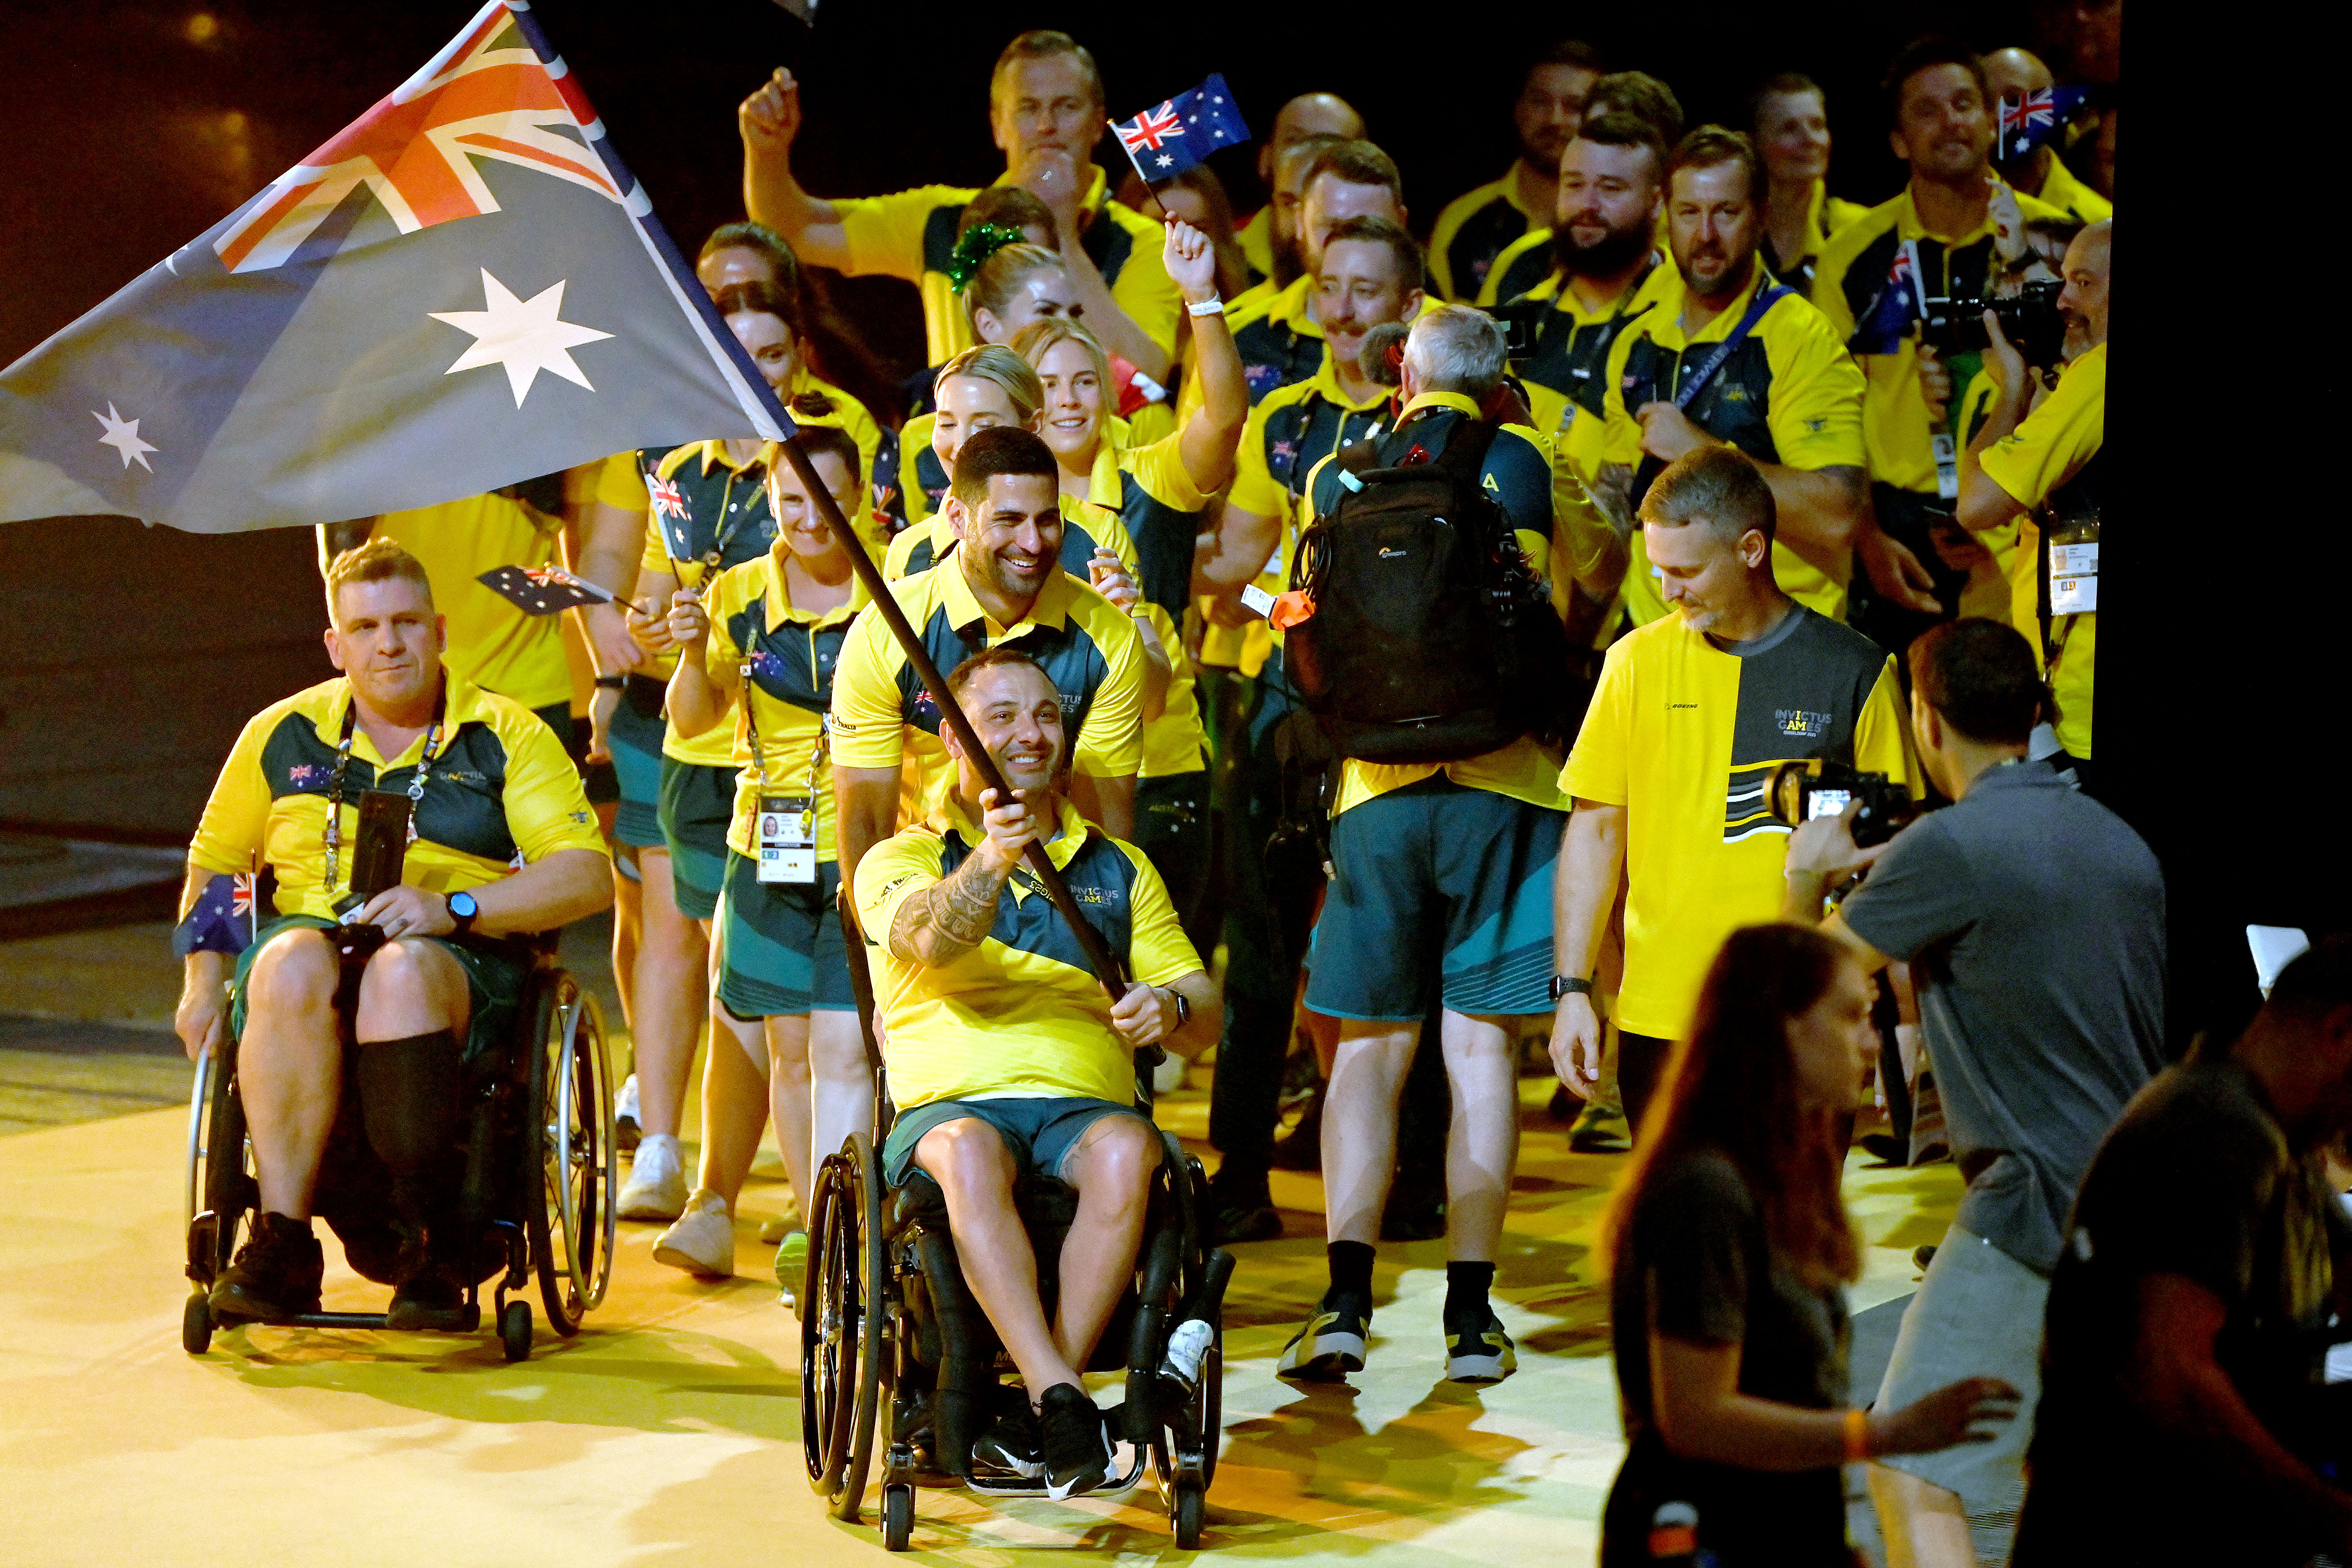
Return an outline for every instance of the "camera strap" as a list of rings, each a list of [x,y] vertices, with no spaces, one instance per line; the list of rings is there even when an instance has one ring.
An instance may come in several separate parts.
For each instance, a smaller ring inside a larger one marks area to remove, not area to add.
[[[1678,411],[1686,410],[1774,305],[1795,291],[1784,285],[1771,281],[1766,274],[1747,311],[1728,333],[1689,374],[1682,377],[1670,401]],[[1664,464],[1654,456],[1643,453],[1629,492],[1631,505],[1638,507]]]
[[[323,831],[324,868],[323,891],[331,896],[339,876],[339,853],[341,842],[340,824],[347,775],[356,731],[356,697],[353,693],[343,717],[335,763],[331,776],[325,827]],[[446,712],[448,681],[445,674],[436,698],[432,719],[420,754],[420,759],[405,794],[411,802],[410,836],[415,836],[414,807],[421,800],[440,741]]]

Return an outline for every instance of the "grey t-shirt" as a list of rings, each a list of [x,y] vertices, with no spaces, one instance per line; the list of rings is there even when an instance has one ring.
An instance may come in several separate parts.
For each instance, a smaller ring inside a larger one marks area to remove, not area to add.
[[[1956,1156],[1966,1168],[1994,1155],[1971,1181],[1957,1216],[1960,1225],[2045,1275],[2056,1265],[2074,1194],[2103,1138],[2135,1093],[2162,1066],[2164,890],[2157,858],[2121,819],[2036,763],[1989,769],[1951,807],[1927,816],[1901,833],[1842,909],[1847,926],[1883,954],[1912,963],[1926,1036]]]

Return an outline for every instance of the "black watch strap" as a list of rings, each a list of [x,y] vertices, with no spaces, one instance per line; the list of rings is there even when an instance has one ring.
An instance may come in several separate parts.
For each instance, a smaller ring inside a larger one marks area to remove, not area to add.
[[[593,684],[598,689],[618,690],[625,690],[627,683],[625,676],[618,674],[596,675]]]
[[[1181,1028],[1189,1025],[1192,1014],[1188,999],[1180,992],[1170,987],[1170,994],[1174,997],[1178,1019],[1177,1027]]]
[[[458,894],[445,894],[445,903],[454,926],[453,936],[463,936],[468,933],[478,913],[478,905],[470,894],[462,892]],[[454,900],[457,896],[466,896],[468,908],[462,913],[457,908]]]
[[[1593,984],[1591,979],[1577,976],[1555,975],[1549,983],[1549,998],[1556,1003],[1570,994],[1592,994]]]

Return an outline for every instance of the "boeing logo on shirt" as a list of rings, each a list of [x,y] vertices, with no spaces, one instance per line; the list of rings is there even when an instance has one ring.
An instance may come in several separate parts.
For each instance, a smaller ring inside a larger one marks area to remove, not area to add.
[[[1775,710],[1775,727],[1777,731],[1785,736],[1818,739],[1826,733],[1831,721],[1829,713],[1800,710]]]

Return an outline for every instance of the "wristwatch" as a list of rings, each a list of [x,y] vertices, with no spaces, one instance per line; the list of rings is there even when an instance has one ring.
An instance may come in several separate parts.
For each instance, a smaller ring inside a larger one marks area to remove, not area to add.
[[[1181,1029],[1188,1025],[1192,1016],[1192,1012],[1189,1002],[1181,993],[1170,988],[1170,994],[1173,996],[1178,1018],[1177,1028]]]
[[[1555,975],[1549,983],[1549,999],[1556,1003],[1570,994],[1592,994],[1593,984],[1591,979],[1577,976]]]
[[[445,900],[455,927],[452,935],[462,936],[468,932],[478,912],[478,902],[470,892],[459,891],[445,895]]]

